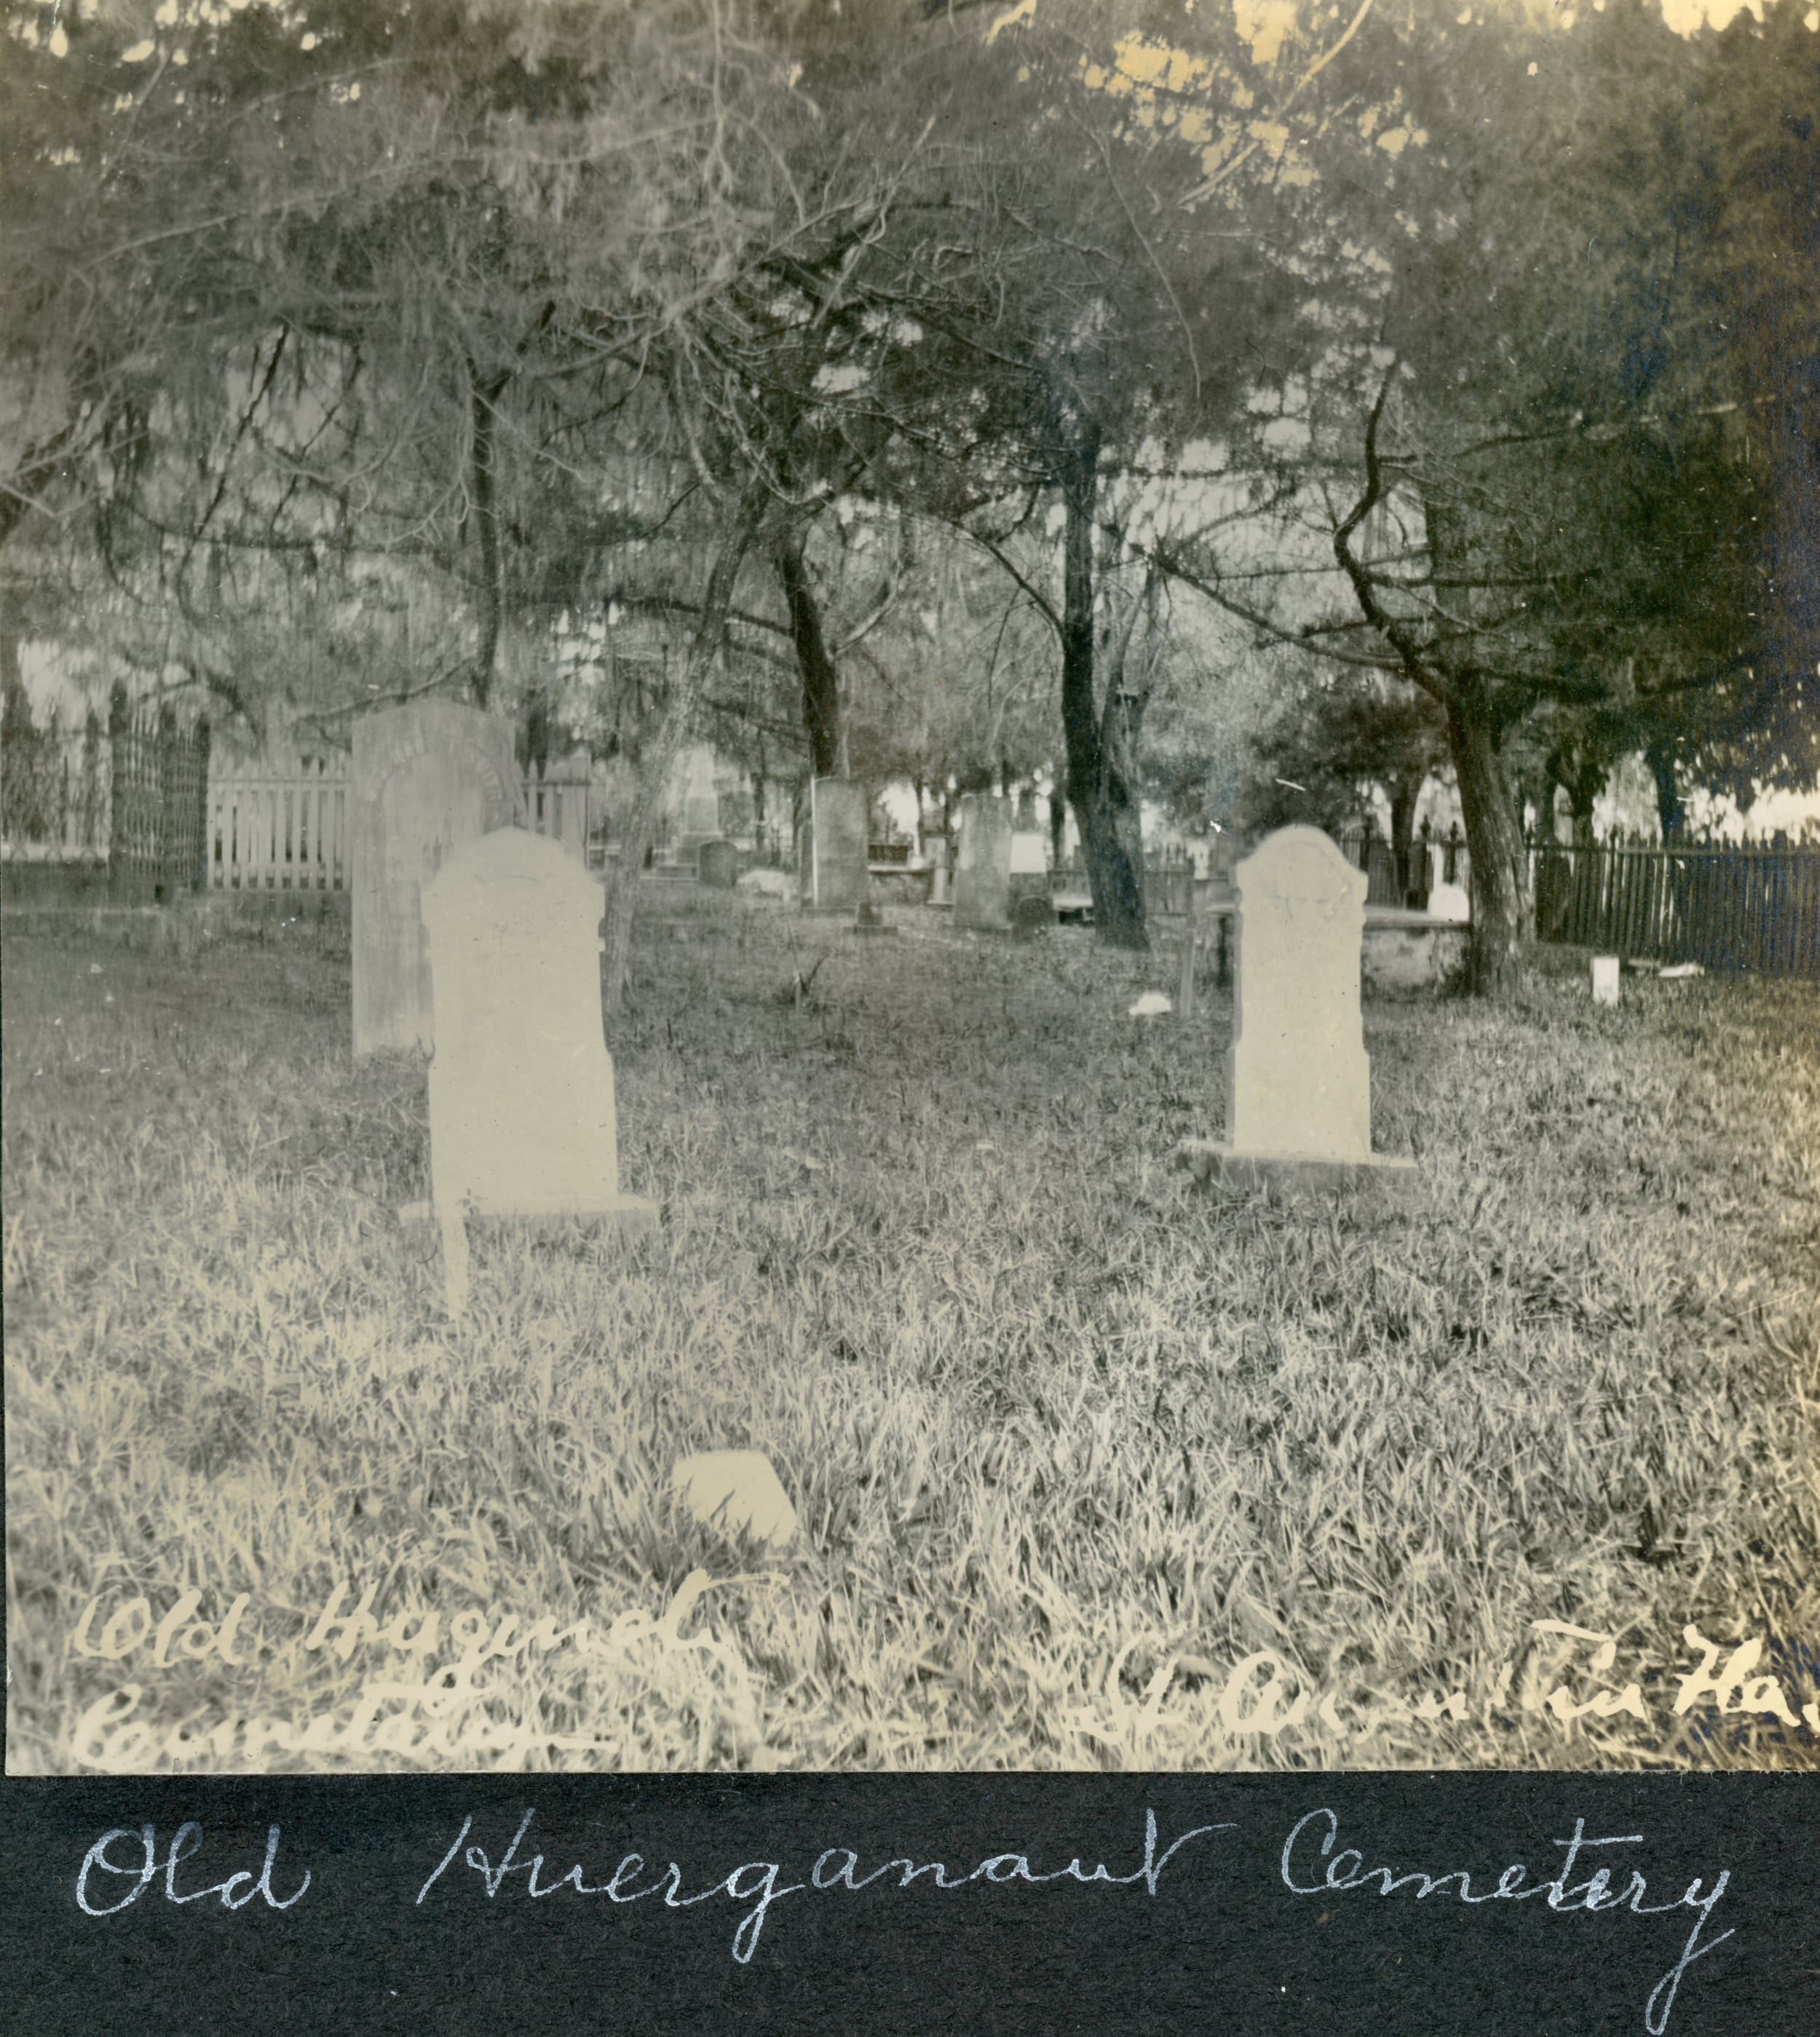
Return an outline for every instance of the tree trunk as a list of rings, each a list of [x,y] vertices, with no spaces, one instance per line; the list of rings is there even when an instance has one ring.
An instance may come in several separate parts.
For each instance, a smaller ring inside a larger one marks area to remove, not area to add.
[[[603,928],[603,981],[610,1007],[615,1007],[627,996],[632,920],[640,882],[653,841],[670,772],[686,737],[692,715],[712,661],[719,650],[738,572],[763,517],[766,497],[756,487],[730,510],[728,524],[717,549],[700,608],[698,624],[682,673],[669,693],[657,735],[644,749],[632,826],[607,891]]]
[[[1657,743],[1646,750],[1646,758],[1656,784],[1659,819],[1664,844],[1677,839],[1682,830],[1684,815],[1676,780],[1674,757],[1671,746]]]
[[[1406,905],[1412,894],[1426,892],[1426,871],[1418,876],[1415,868],[1414,848],[1415,813],[1422,781],[1420,777],[1394,778],[1388,786],[1391,820],[1391,841],[1399,894]]]
[[[842,745],[837,669],[828,650],[818,608],[804,565],[804,535],[799,527],[784,532],[775,548],[775,560],[788,609],[790,628],[802,681],[804,724],[810,742],[815,777],[835,775]]]
[[[1527,856],[1512,788],[1477,689],[1469,681],[1459,685],[1446,705],[1450,746],[1461,801],[1470,861],[1473,911],[1467,983],[1475,995],[1497,994],[1514,987],[1518,976],[1518,943],[1529,932],[1530,907]]]
[[[1095,929],[1101,943],[1135,950],[1146,949],[1140,815],[1131,770],[1130,746],[1120,741],[1110,754],[1094,700],[1094,622],[1093,533],[1097,494],[1099,434],[1089,422],[1062,469],[1065,517],[1064,595],[1062,634],[1062,704],[1068,798],[1075,811],[1092,897]]]
[[[476,707],[488,707],[494,679],[503,610],[503,573],[498,530],[495,479],[495,441],[493,405],[506,385],[503,376],[483,387],[471,384],[470,493],[481,565],[479,635],[470,689]]]

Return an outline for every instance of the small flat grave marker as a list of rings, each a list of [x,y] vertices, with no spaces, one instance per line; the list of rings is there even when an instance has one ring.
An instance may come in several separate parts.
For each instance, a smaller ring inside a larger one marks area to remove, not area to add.
[[[1413,1176],[1414,1162],[1374,1155],[1371,1144],[1369,1060],[1363,1046],[1359,989],[1366,875],[1350,864],[1327,835],[1312,827],[1293,826],[1275,832],[1235,869],[1235,1030],[1227,1061],[1227,1138],[1224,1142],[1186,1141],[1177,1156],[1199,1177],[1312,1190],[1361,1184],[1378,1177]]]
[[[607,1218],[629,1231],[655,1228],[654,1205],[619,1193],[613,1064],[603,1040],[598,955],[603,896],[597,882],[554,842],[508,828],[463,845],[449,855],[422,896],[435,993],[436,1046],[429,1085],[432,1204],[443,1234],[448,1313],[463,1313],[469,1294],[466,1217]]]
[[[763,1453],[754,1451],[716,1451],[695,1454],[679,1460],[671,1471],[671,1488],[697,1521],[731,1537],[742,1534],[761,1544],[780,1548],[794,1539],[799,1529],[798,1517],[771,1463]]]

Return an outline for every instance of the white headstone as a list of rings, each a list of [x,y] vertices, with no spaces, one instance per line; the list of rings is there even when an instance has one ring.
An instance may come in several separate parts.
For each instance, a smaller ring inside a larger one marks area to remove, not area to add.
[[[1236,1150],[1361,1161],[1370,1155],[1369,1075],[1360,1008],[1360,962],[1367,879],[1320,830],[1297,826],[1272,833],[1234,872],[1238,899],[1235,1030],[1228,1064],[1228,1132]]]
[[[1456,924],[1467,924],[1471,918],[1470,894],[1463,886],[1442,882],[1432,886],[1429,894],[1426,909],[1429,916]]]
[[[1410,1165],[1379,1158],[1371,1150],[1369,1063],[1363,1046],[1360,981],[1366,878],[1319,829],[1295,826],[1274,833],[1235,869],[1234,1034],[1227,1062],[1227,1139],[1221,1147],[1191,1141],[1182,1155],[1198,1171],[1230,1170],[1320,1185],[1355,1169]]]
[[[1620,958],[1615,956],[1594,956],[1591,964],[1592,999],[1595,1004],[1615,1006],[1620,1003],[1621,969]]]
[[[553,841],[508,829],[463,845],[447,856],[421,899],[433,983],[436,1045],[429,1087],[432,1204],[443,1228],[451,1313],[466,1306],[466,1216],[610,1216],[634,1228],[649,1226],[651,1207],[619,1194],[613,1064],[603,1038],[598,953],[603,896],[598,884]]]

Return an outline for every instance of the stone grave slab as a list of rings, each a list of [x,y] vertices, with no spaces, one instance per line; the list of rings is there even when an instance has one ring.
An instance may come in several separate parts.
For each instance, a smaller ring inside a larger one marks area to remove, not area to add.
[[[1056,912],[1045,888],[1042,893],[1031,892],[1016,898],[1011,907],[1011,920],[1014,939],[1028,942],[1056,924]]]
[[[771,1462],[757,1451],[717,1451],[697,1453],[679,1459],[671,1470],[671,1489],[698,1522],[731,1536],[742,1534],[762,1544],[780,1548],[794,1539],[799,1529],[798,1517]]]
[[[1272,833],[1234,870],[1234,1034],[1227,1060],[1227,1139],[1184,1143],[1176,1157],[1199,1177],[1297,1191],[1414,1179],[1414,1162],[1375,1155],[1371,1147],[1369,1063],[1363,1046],[1360,986],[1366,878],[1319,829],[1295,826]]]
[[[800,845],[799,898],[805,911],[855,914],[867,897],[868,803],[864,787],[851,780],[830,777],[810,780],[809,820]]]
[[[655,1206],[620,1193],[613,1064],[603,1038],[598,954],[604,897],[598,884],[553,841],[508,828],[455,847],[422,894],[435,997],[435,1049],[429,1078],[432,1206],[442,1232],[449,1313],[459,1316],[467,1305],[468,1260],[466,1218],[608,1219],[629,1231],[655,1228]]]
[[[959,843],[953,880],[954,922],[957,927],[1003,932],[1010,926],[1011,863],[1014,837],[1013,811],[1010,803],[985,793],[965,795],[959,803]]]
[[[697,852],[697,872],[699,882],[708,887],[729,890],[734,888],[738,875],[737,852],[731,841],[719,839],[702,843]]]
[[[420,904],[421,890],[454,846],[510,824],[520,817],[521,798],[510,722],[450,701],[424,701],[362,716],[353,724],[350,809],[353,1050],[357,1059],[388,1048],[428,1049],[434,1043],[431,986]]]
[[[1621,967],[1619,957],[1595,955],[1592,958],[1591,970],[1592,1002],[1596,1005],[1618,1006],[1621,998]]]

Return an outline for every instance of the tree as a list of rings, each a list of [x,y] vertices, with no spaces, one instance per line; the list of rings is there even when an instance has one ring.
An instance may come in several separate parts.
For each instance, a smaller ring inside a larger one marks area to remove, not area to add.
[[[1587,790],[1610,744],[1634,739],[1660,755],[1762,712],[1761,549],[1752,533],[1756,479],[1735,456],[1725,421],[1741,397],[1739,353],[1709,316],[1699,278],[1717,262],[1716,214],[1693,204],[1702,172],[1686,147],[1685,112],[1703,58],[1627,0],[1567,32],[1495,17],[1463,25],[1420,13],[1372,24],[1341,65],[1361,93],[1395,108],[1395,168],[1348,185],[1340,213],[1320,217],[1333,178],[1316,189],[1303,246],[1323,275],[1335,346],[1309,387],[1302,442],[1287,455],[1302,473],[1297,516],[1323,532],[1350,599],[1322,613],[1320,596],[1273,603],[1198,561],[1199,583],[1229,605],[1352,667],[1395,671],[1444,712],[1474,863],[1473,979],[1483,989],[1508,982],[1528,916],[1527,860],[1518,793],[1534,736],[1549,724],[1554,773]]]
[[[1391,845],[1407,888],[1418,888],[1413,877],[1416,807],[1423,785],[1448,767],[1449,748],[1446,723],[1437,705],[1424,693],[1399,686],[1393,678],[1349,667],[1316,672],[1281,704],[1277,717],[1259,743],[1259,769],[1247,803],[1246,819],[1252,829],[1308,821],[1330,829],[1369,818],[1371,789],[1382,790],[1389,808]]]

